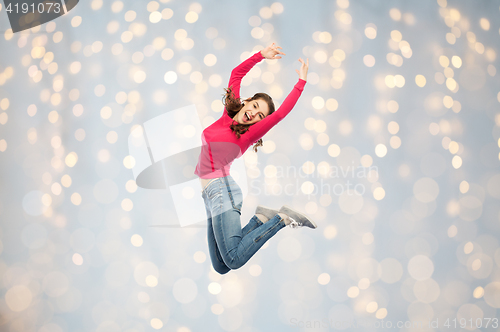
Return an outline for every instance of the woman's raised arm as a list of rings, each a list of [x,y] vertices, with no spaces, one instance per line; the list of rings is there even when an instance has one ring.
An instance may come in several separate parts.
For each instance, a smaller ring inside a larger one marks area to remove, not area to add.
[[[306,83],[309,64],[309,60],[304,61],[302,58],[298,58],[301,65],[300,70],[296,70],[299,76],[299,80],[278,109],[273,113],[269,115],[260,121],[252,125],[249,129],[247,133],[245,133],[245,137],[251,141],[254,142],[262,137],[274,126],[290,113],[301,95]]]
[[[256,53],[232,70],[228,86],[231,88],[234,94],[235,98],[240,98],[240,93],[241,81],[246,74],[253,68],[253,66],[265,58],[268,59],[281,59],[281,56],[276,55],[281,54],[286,55],[280,51],[281,47],[275,45],[275,43],[273,43],[267,47],[259,52]]]

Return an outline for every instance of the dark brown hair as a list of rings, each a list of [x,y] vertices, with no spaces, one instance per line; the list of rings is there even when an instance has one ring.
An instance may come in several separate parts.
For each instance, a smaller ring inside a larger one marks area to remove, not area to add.
[[[223,103],[230,118],[234,118],[244,105],[239,99],[235,98],[234,94],[230,86],[229,88],[225,89],[225,93],[223,97]],[[272,99],[268,94],[264,93],[257,93],[252,97],[243,101],[248,102],[258,99],[261,99],[265,101],[269,108],[269,116],[275,111],[274,103]],[[242,124],[236,123],[238,124],[231,124],[230,128],[234,132],[238,139],[239,139],[241,135],[248,131],[251,124],[249,125]],[[263,146],[263,140],[259,139],[253,147],[253,151],[257,152],[257,146]]]

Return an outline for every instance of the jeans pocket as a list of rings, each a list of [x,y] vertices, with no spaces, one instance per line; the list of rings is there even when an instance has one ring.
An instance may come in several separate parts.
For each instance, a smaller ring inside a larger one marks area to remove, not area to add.
[[[222,195],[222,192],[220,184],[218,180],[216,180],[211,183],[205,188],[205,192],[208,199],[208,200],[212,201],[216,198]]]

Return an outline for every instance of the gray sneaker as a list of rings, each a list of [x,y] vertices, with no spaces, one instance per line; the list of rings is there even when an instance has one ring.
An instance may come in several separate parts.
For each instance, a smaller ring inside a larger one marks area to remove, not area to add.
[[[290,222],[289,226],[292,228],[296,228],[305,226],[313,229],[317,228],[317,226],[310,218],[303,214],[292,209],[289,206],[285,205],[279,210],[280,213],[284,213],[285,214],[289,217],[290,221]]]
[[[256,209],[255,214],[261,214],[268,218],[268,219],[272,219],[274,216],[278,214],[278,210],[276,210],[266,207],[259,205],[258,205]]]

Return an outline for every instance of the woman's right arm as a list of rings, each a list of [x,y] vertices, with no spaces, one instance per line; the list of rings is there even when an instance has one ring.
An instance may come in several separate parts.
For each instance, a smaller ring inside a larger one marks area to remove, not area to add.
[[[246,60],[242,62],[242,63],[232,70],[228,86],[232,91],[236,99],[240,98],[240,93],[241,81],[246,74],[259,62],[264,59],[260,51],[259,51]]]

